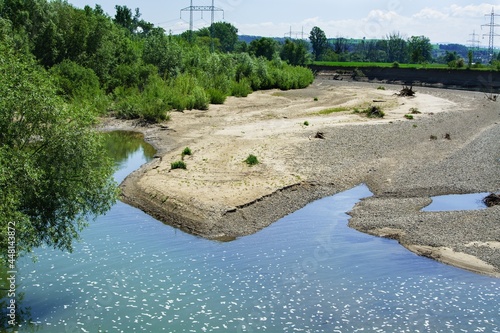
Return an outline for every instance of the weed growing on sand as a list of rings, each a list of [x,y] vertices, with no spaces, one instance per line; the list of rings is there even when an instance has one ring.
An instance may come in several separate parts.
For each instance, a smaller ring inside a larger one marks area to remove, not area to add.
[[[302,124],[305,126],[309,126],[309,122],[307,121],[306,121]]]
[[[414,119],[413,115],[409,114],[405,114],[404,116],[406,119],[413,120]]]
[[[319,100],[318,97],[314,97],[314,101],[318,101]]]
[[[336,108],[331,108],[323,110],[318,112],[319,115],[328,115],[332,113],[342,112],[350,110],[346,107],[334,107]]]
[[[379,90],[386,90],[384,86],[380,86],[376,89]]]
[[[172,163],[171,164],[171,168],[172,170],[177,169],[182,169],[186,170],[187,168],[187,166],[185,162],[183,161],[177,161]]]
[[[369,118],[382,118],[386,115],[385,114],[379,106],[371,106],[366,109],[361,111],[359,109],[355,109],[353,113],[358,114],[363,114],[367,116]]]
[[[182,157],[183,159],[186,155],[191,156],[192,154],[192,152],[190,148],[188,147],[186,147],[182,152]]]
[[[421,114],[421,112],[417,109],[419,108],[410,108],[410,113],[413,114]]]
[[[253,166],[256,165],[260,163],[255,155],[251,154],[243,161],[249,166]]]

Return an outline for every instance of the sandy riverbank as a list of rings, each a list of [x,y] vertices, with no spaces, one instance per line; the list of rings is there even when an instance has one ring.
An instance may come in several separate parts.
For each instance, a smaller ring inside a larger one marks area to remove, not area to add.
[[[394,96],[400,86],[385,85],[385,90],[376,89],[381,85],[317,80],[307,89],[283,92],[274,90],[254,93],[247,98],[229,98],[224,105],[211,106],[209,111],[173,112],[171,121],[163,125],[135,126],[133,122],[120,122],[109,119],[103,121],[103,128],[140,130],[159,150],[159,158],[129,176],[122,185],[123,200],[172,225],[194,234],[213,239],[229,239],[253,233],[316,199],[342,191],[365,182],[375,195],[371,198],[364,200],[353,209],[350,226],[364,232],[397,239],[410,250],[450,264],[493,276],[500,276],[500,249],[496,245],[500,240],[500,206],[479,211],[433,213],[419,211],[430,201],[429,196],[444,194],[498,191],[500,186],[500,106],[480,93],[447,90],[416,88],[417,95],[414,99]],[[369,119],[352,113],[353,108],[363,109],[371,105],[380,105],[387,115],[383,119]],[[181,159],[181,151],[189,146],[194,155],[184,157],[188,170],[170,170],[170,163]],[[250,154],[256,155],[261,163],[250,168],[242,161]],[[404,118],[412,107],[419,110],[412,121]],[[320,114],[324,109],[341,108],[349,111]],[[318,131],[324,132],[325,140],[313,138]]]

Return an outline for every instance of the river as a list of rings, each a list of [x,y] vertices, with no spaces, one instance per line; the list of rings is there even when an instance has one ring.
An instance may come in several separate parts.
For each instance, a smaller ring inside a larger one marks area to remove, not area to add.
[[[106,215],[100,217],[85,230],[71,254],[45,248],[36,250],[37,262],[25,257],[19,263],[20,289],[24,294],[23,305],[30,307],[32,325],[24,325],[20,332],[167,332],[490,332],[500,332],[500,281],[442,264],[413,254],[394,241],[362,234],[347,227],[348,212],[360,199],[372,195],[365,185],[312,203],[255,234],[225,243],[214,242],[186,234],[162,223],[134,208],[118,201]],[[135,136],[117,134],[110,144],[111,151],[117,153],[120,169],[115,175],[118,181],[152,157],[154,150]]]

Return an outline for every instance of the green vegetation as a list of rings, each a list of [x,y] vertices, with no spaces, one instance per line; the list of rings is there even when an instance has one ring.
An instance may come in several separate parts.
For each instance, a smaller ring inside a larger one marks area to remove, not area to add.
[[[251,154],[243,161],[249,166],[253,166],[256,165],[260,163],[258,159],[255,155]]]
[[[117,196],[116,185],[112,178],[114,162],[105,154],[102,136],[91,129],[95,121],[93,108],[89,105],[67,102],[80,98],[95,89],[95,78],[89,71],[81,70],[81,76],[74,78],[86,84],[79,86],[63,79],[66,67],[73,68],[71,63],[60,65],[56,79],[36,62],[26,49],[19,47],[20,40],[14,38],[9,21],[0,20],[0,212],[0,245],[5,250],[8,246],[9,227],[15,230],[17,255],[23,255],[42,245],[64,250],[71,251],[73,241],[92,218],[106,212],[115,201]],[[8,258],[6,249],[0,256],[0,261],[15,260],[15,256]],[[62,83],[56,88],[53,82],[60,79]],[[57,96],[57,88],[64,98]]]
[[[183,159],[186,156],[191,156],[192,154],[192,152],[190,148],[188,147],[186,147],[182,152],[181,156],[182,156]]]
[[[414,118],[415,117],[411,114],[405,114],[404,117],[409,120],[413,120]]]
[[[323,110],[318,112],[319,115],[328,115],[333,113],[349,111],[349,108],[345,107],[334,107],[336,108],[331,108]]]
[[[410,108],[410,113],[413,114],[421,114],[421,112],[417,109],[419,108]]]
[[[171,170],[180,169],[186,170],[187,168],[187,166],[185,162],[183,161],[176,161],[171,163]]]
[[[379,86],[378,88],[377,86],[377,90],[385,90],[387,89],[383,86]]]
[[[369,118],[382,118],[386,115],[385,114],[379,106],[371,106],[366,109],[361,111],[357,109],[355,109],[353,113],[361,114],[366,116]]]
[[[303,125],[305,126],[309,126],[309,122],[308,121],[304,121]]]

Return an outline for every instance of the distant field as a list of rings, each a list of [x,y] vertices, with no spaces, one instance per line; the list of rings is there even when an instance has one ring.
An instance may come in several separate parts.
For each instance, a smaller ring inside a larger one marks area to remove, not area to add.
[[[319,61],[315,61],[312,65],[323,66],[339,67],[354,68],[371,67],[390,68],[394,67],[392,63],[365,62],[333,62]],[[418,64],[399,64],[399,68],[404,68],[427,69],[451,69],[445,64],[424,64],[426,65]],[[483,70],[488,71],[493,69],[486,66],[481,68],[473,68],[473,70]],[[464,68],[454,70],[466,70],[465,66]]]

